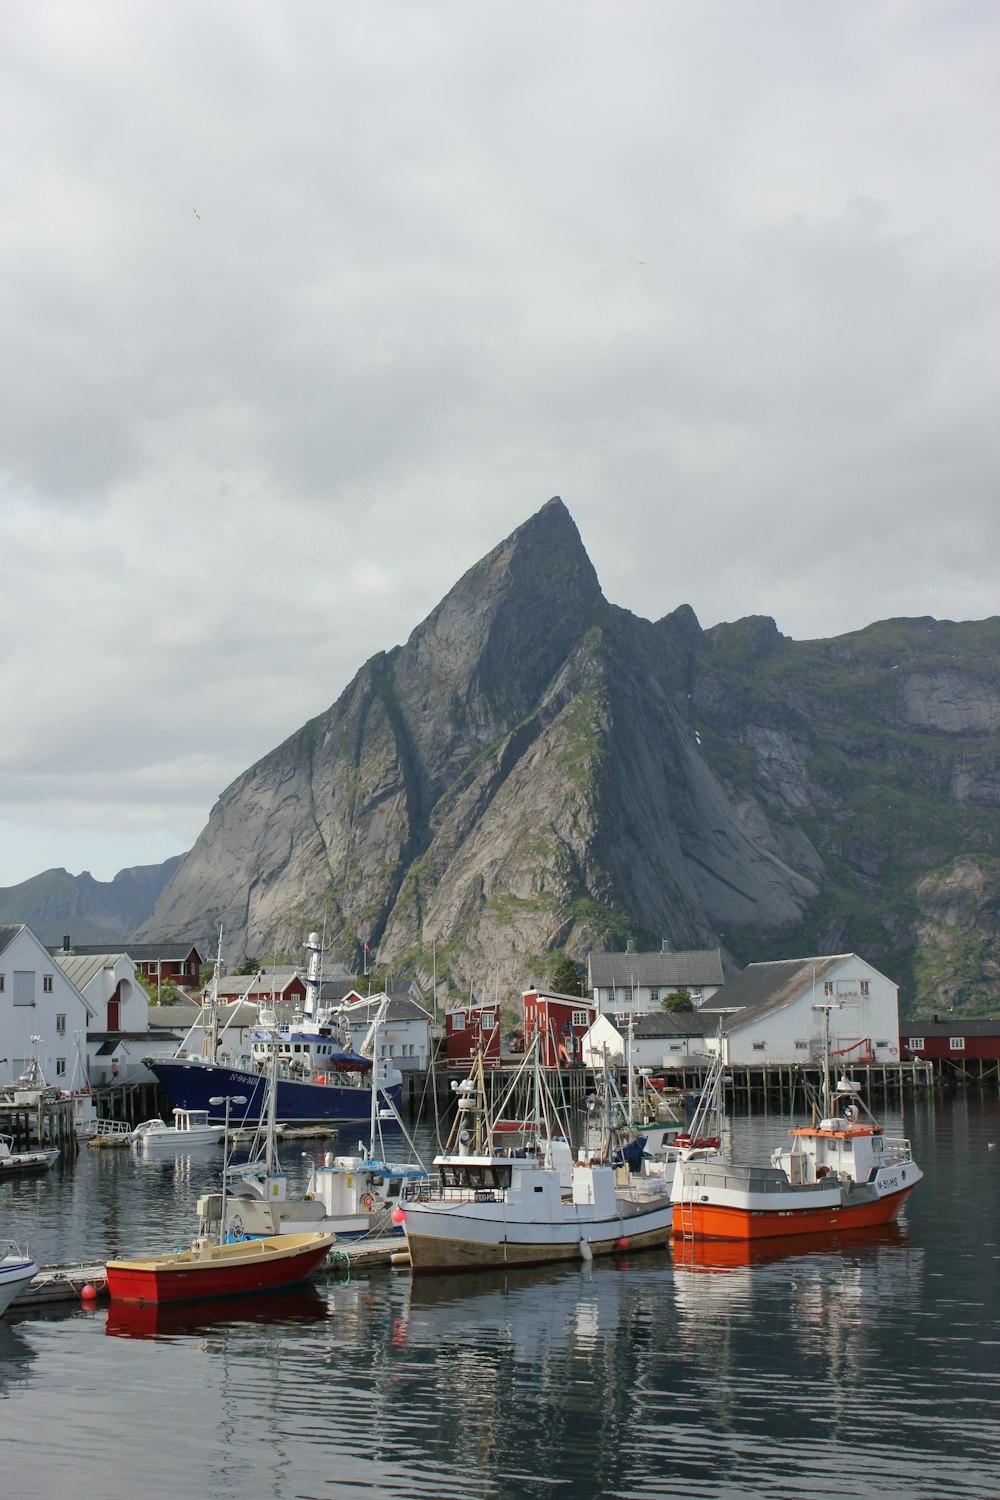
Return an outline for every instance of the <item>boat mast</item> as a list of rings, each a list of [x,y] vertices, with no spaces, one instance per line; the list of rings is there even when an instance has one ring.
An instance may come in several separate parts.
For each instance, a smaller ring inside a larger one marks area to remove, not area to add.
[[[304,980],[306,992],[304,1003],[304,1014],[311,1021],[315,1021],[320,1007],[322,975],[322,961],[323,947],[317,932],[311,931],[304,946],[309,954],[307,972]]]
[[[217,1059],[219,1041],[218,1024],[218,1000],[222,960],[222,945],[223,927],[220,923],[216,958],[211,985],[210,1016],[209,1055],[210,1061],[214,1063]]]

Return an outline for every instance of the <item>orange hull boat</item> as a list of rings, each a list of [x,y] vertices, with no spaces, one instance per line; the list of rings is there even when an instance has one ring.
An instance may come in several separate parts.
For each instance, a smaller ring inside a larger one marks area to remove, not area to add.
[[[673,1211],[673,1232],[676,1238],[689,1237],[711,1239],[748,1241],[853,1231],[889,1224],[895,1221],[910,1188],[903,1188],[897,1193],[852,1207],[848,1204],[826,1207],[792,1207],[751,1209],[708,1203],[675,1204]]]

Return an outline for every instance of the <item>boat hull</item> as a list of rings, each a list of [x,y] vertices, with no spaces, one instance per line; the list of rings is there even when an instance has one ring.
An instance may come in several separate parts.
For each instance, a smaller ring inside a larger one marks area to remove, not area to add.
[[[787,1194],[773,1207],[755,1207],[707,1202],[674,1203],[673,1211],[673,1233],[676,1241],[684,1238],[751,1241],[853,1231],[887,1225],[895,1221],[906,1197],[916,1183],[861,1204],[840,1203],[813,1206],[789,1204]]]
[[[7,1156],[0,1157],[0,1180],[7,1177],[40,1175],[46,1173],[59,1157],[60,1153],[59,1149],[49,1149],[19,1153],[13,1153]]]
[[[248,1103],[239,1106],[240,1115],[231,1117],[231,1124],[260,1120],[268,1082],[267,1075],[223,1065],[176,1059],[149,1061],[147,1065],[165,1091],[172,1109],[207,1110],[211,1121],[224,1121],[224,1105],[212,1105],[211,1098],[244,1096]],[[282,1124],[300,1124],[369,1122],[371,1109],[371,1087],[367,1084],[355,1085],[336,1082],[318,1083],[278,1078],[276,1120]],[[401,1083],[381,1089],[398,1109],[401,1105]]]
[[[671,1228],[671,1206],[667,1203],[629,1218],[588,1219],[569,1215],[562,1223],[520,1223],[508,1217],[485,1218],[479,1204],[469,1213],[462,1213],[462,1205],[417,1204],[406,1207],[404,1224],[412,1271],[416,1274],[512,1266],[526,1266],[581,1259],[659,1247],[668,1244]]]
[[[107,1262],[108,1291],[112,1300],[153,1304],[239,1296],[280,1289],[307,1280],[325,1258],[335,1238],[328,1233],[278,1236],[232,1244],[196,1244],[191,1250],[159,1256],[129,1260],[120,1259]]]
[[[1,1316],[38,1272],[39,1266],[31,1259],[18,1256],[8,1256],[0,1260],[0,1314]]]

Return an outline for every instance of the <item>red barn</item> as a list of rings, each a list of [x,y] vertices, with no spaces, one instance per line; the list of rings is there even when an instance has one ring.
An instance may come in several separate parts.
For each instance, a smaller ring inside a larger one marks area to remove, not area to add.
[[[446,1057],[449,1066],[468,1068],[477,1051],[481,1048],[485,1066],[498,1066],[500,1062],[500,1004],[473,1003],[450,1011],[446,1014]]]
[[[1000,1019],[971,1019],[952,1016],[943,1021],[937,1016],[932,1019],[899,1020],[900,1058],[904,1061],[919,1059],[933,1062],[937,1073],[968,1071],[970,1062],[974,1073],[982,1075],[984,1062],[994,1068],[1000,1056]]]
[[[543,1066],[556,1067],[582,1063],[582,1039],[596,1018],[597,1010],[592,1001],[582,998],[530,990],[523,994],[524,1014],[524,1042],[527,1049],[538,1032],[542,1037],[540,1057]]]

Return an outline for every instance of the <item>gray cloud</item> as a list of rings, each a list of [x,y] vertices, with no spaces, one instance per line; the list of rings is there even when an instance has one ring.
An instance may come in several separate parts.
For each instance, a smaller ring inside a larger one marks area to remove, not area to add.
[[[997,108],[993,72],[1000,21],[990,8],[958,4],[737,5],[388,3],[324,10],[300,3],[36,3],[0,17],[0,562],[0,685],[8,712],[0,753],[0,885],[92,845],[97,875],[189,845],[226,782],[336,696],[366,656],[399,642],[471,563],[555,492],[569,504],[610,599],[653,617],[689,601],[704,624],[768,612],[794,637],[836,634],[897,613],[972,618],[997,613]]]

